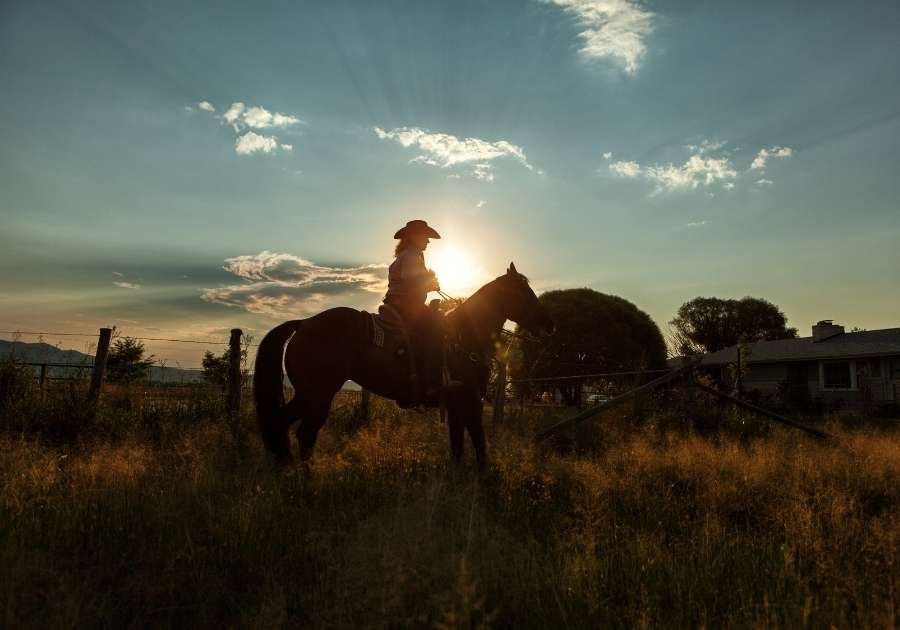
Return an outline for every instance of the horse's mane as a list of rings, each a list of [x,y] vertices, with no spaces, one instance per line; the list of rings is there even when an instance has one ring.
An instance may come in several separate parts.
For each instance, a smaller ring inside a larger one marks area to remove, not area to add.
[[[460,311],[466,304],[474,300],[484,299],[488,293],[494,289],[503,280],[508,278],[508,274],[503,274],[483,285],[467,298],[462,299],[459,303],[447,312],[445,316],[449,317],[465,310]],[[528,278],[522,274],[517,274],[526,284],[530,284]]]

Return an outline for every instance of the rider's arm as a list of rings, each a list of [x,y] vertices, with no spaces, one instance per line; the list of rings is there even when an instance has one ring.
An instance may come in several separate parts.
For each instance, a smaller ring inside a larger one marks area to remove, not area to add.
[[[419,254],[408,252],[403,256],[401,270],[401,278],[406,281],[427,292],[438,289],[438,284],[435,274],[425,266],[423,257]]]

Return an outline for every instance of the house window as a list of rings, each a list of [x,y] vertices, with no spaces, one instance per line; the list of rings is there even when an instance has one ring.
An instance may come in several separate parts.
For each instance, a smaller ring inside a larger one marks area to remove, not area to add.
[[[894,359],[890,361],[889,369],[890,371],[890,377],[894,379],[900,379],[900,359]]]
[[[872,377],[881,377],[881,359],[870,359],[868,362],[868,375]]]
[[[837,361],[835,362],[828,362],[823,364],[823,387],[826,389],[852,389],[851,365],[849,361]]]

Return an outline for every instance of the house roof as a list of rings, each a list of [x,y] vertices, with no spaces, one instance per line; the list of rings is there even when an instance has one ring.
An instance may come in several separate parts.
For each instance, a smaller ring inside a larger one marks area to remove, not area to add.
[[[746,359],[746,363],[761,363],[780,362],[896,355],[900,356],[900,328],[892,328],[878,330],[842,333],[815,343],[812,337],[756,342],[748,345],[749,355]],[[737,345],[703,356],[702,365],[723,365],[737,362]]]

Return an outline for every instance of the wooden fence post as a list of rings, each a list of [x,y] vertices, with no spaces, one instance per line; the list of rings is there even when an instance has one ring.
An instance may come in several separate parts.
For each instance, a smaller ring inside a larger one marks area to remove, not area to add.
[[[42,364],[40,367],[39,388],[40,402],[44,403],[46,396],[47,374],[48,371],[46,364]]]
[[[99,331],[99,338],[94,361],[91,379],[88,394],[88,404],[94,407],[98,402],[105,370],[111,337],[112,329],[108,328],[101,328]]]
[[[507,381],[507,367],[505,362],[498,362],[498,368],[496,377],[494,402],[493,411],[493,421],[496,425],[502,423],[504,418],[504,410]]]
[[[227,398],[228,413],[232,431],[235,437],[238,437],[238,431],[241,402],[242,377],[241,372],[241,345],[242,329],[235,328],[230,331],[229,352],[229,364]]]

